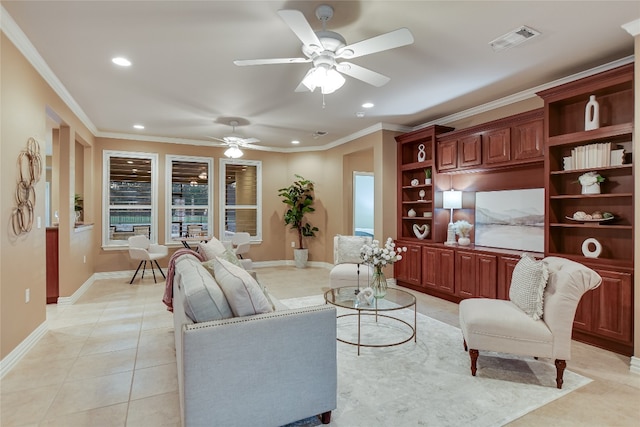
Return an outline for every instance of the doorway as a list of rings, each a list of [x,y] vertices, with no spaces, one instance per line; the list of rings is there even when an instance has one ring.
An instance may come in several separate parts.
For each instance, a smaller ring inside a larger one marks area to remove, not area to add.
[[[354,171],[353,176],[353,219],[354,235],[374,237],[374,174],[370,172],[360,172]]]

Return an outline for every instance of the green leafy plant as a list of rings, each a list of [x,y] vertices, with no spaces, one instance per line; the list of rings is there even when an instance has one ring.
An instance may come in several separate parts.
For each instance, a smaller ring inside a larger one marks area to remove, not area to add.
[[[303,237],[314,237],[319,228],[313,226],[305,220],[305,214],[316,211],[312,206],[314,199],[313,195],[314,189],[314,183],[306,179],[299,175],[294,176],[298,179],[289,186],[278,190],[278,195],[283,198],[282,202],[286,204],[288,208],[284,216],[284,221],[286,225],[290,225],[292,230],[297,230],[299,248],[304,250],[303,243]]]
[[[424,168],[425,178],[427,179],[431,179],[432,175],[432,173],[431,168],[426,168],[425,170]]]
[[[75,194],[74,197],[74,209],[77,213],[78,212],[83,210],[83,199],[81,195],[79,194]]]

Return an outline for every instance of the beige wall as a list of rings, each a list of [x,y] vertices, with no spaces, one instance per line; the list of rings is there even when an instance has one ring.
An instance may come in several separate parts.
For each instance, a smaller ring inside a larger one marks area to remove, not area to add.
[[[93,137],[2,32],[0,40],[0,85],[2,94],[0,108],[0,164],[0,232],[2,236],[0,247],[0,358],[4,358],[45,321],[46,290],[44,206],[45,186],[45,174],[35,186],[36,198],[33,229],[30,233],[15,237],[10,226],[12,212],[15,207],[15,193],[17,178],[16,161],[20,152],[26,148],[28,137],[39,139],[43,164],[47,124],[47,107],[63,120],[73,141],[76,134],[91,146]],[[72,206],[73,182],[69,180],[69,172],[66,179],[66,187],[59,189],[62,201],[67,199],[70,203],[61,203],[60,209],[61,219],[66,222],[60,229],[60,263],[66,267],[60,277],[65,281],[61,286],[62,296],[70,295],[93,273],[93,266],[74,259],[79,239],[85,244],[90,235],[77,235],[73,233],[72,212],[68,210]],[[74,164],[75,143],[63,152],[66,157],[63,162]],[[30,303],[25,302],[25,290],[30,289]],[[41,218],[42,228],[37,228],[37,217]]]

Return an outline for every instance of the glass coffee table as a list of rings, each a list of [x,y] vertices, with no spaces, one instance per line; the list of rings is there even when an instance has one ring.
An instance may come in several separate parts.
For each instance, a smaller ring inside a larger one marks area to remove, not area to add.
[[[416,302],[415,296],[408,292],[397,288],[388,288],[385,298],[376,299],[370,304],[363,304],[356,298],[358,287],[340,287],[325,292],[324,296],[326,303],[349,310],[347,313],[337,315],[337,319],[357,316],[357,340],[342,339],[338,336],[337,340],[344,343],[357,346],[358,355],[360,355],[360,347],[390,347],[406,343],[412,339],[417,343],[416,327],[417,323]],[[407,338],[404,333],[399,340],[388,343],[361,342],[362,322],[362,316],[372,316],[377,325],[379,317],[390,319],[391,323],[398,323],[405,326]],[[395,315],[399,310],[413,308],[413,325]]]

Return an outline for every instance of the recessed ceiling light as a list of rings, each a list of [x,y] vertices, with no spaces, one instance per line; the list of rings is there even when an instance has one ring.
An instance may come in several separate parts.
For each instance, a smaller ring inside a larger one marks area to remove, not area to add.
[[[371,108],[375,106],[376,105],[370,102],[365,102],[367,103],[363,103],[362,106],[364,108]]]
[[[135,124],[133,127],[136,129],[143,130],[141,129],[145,129],[145,126],[140,124]]]
[[[365,114],[364,112],[357,112],[355,113],[356,117],[361,118],[362,118],[366,115]]]
[[[132,63],[127,59],[123,57],[114,57],[113,59],[112,57],[112,62],[117,65],[125,67],[131,66]]]
[[[298,140],[292,140],[291,143],[294,144],[298,144],[301,142]]]

